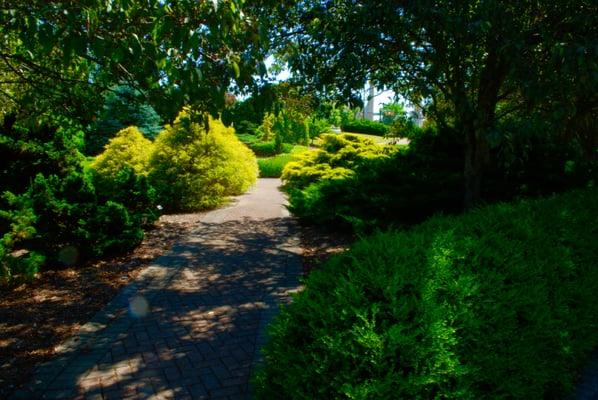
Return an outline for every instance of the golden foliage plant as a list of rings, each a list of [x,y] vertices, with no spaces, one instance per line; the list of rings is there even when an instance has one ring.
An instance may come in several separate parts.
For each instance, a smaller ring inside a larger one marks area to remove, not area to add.
[[[109,142],[102,153],[97,156],[91,164],[91,167],[101,176],[105,178],[114,178],[126,167],[132,168],[137,175],[143,175],[147,174],[147,168],[152,150],[153,144],[149,139],[145,138],[137,127],[131,126],[120,131]]]
[[[158,194],[159,201],[167,211],[190,211],[211,208],[222,204],[227,196],[244,193],[256,180],[258,173],[257,161],[254,155],[236,136],[233,128],[224,126],[222,121],[193,112],[186,108],[178,116],[172,125],[167,125],[163,131],[157,136],[150,160],[150,179]]]

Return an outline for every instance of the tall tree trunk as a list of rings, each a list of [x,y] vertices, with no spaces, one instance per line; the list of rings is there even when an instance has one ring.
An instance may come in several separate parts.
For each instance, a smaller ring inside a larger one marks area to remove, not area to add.
[[[507,71],[505,60],[498,56],[495,40],[489,44],[489,52],[480,76],[477,99],[472,115],[462,115],[462,126],[464,130],[465,144],[465,164],[464,168],[465,188],[464,204],[465,208],[470,208],[476,205],[481,198],[482,183],[485,170],[488,164],[490,156],[489,151],[488,135],[495,125],[496,108],[500,89],[506,77]]]
[[[480,201],[482,181],[485,167],[488,159],[488,147],[485,132],[481,131],[475,122],[471,119],[463,124],[465,143],[465,156],[464,177],[465,181],[464,194],[464,205],[466,209],[472,208]]]

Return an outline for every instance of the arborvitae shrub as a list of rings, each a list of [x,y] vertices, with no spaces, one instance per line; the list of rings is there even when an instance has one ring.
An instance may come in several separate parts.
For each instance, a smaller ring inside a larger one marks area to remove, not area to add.
[[[204,115],[197,115],[186,109],[179,114],[172,126],[166,126],[156,139],[150,162],[150,180],[157,190],[158,200],[165,209],[171,211],[190,211],[215,207],[223,203],[226,196],[239,194],[247,190],[257,179],[258,170],[255,155],[243,144],[238,139],[234,133],[234,129],[225,127],[220,120],[209,118],[207,122],[209,128],[206,132],[206,122]]]
[[[580,370],[598,344],[597,328],[598,256],[598,188],[589,188],[545,199],[494,205],[459,216],[437,217],[409,231],[382,233],[361,240],[347,253],[335,258],[310,274],[305,287],[269,328],[270,340],[264,351],[265,364],[255,380],[257,398],[314,399],[568,399]]]

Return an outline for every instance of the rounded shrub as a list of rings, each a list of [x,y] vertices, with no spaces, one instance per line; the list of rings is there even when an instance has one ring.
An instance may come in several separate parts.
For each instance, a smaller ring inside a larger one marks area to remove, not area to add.
[[[152,143],[149,139],[145,138],[141,132],[137,127],[131,126],[118,132],[114,138],[110,139],[103,152],[97,156],[91,164],[91,167],[101,176],[107,178],[114,178],[126,167],[132,168],[136,174],[140,175],[147,174],[147,168],[152,149]]]
[[[190,211],[215,207],[223,203],[226,196],[239,194],[247,190],[257,180],[258,170],[255,155],[236,136],[233,128],[226,128],[221,121],[193,113],[188,109],[183,109],[172,125],[166,126],[156,139],[149,164],[150,180],[157,191],[158,200],[165,209],[171,211]]]
[[[305,287],[269,328],[270,340],[264,350],[264,365],[254,380],[257,398],[314,399],[527,399],[566,398],[573,388],[578,372],[598,344],[598,306],[595,295],[598,291],[597,247],[598,225],[598,189],[590,188],[547,199],[494,205],[459,216],[437,217],[409,231],[380,233],[360,241],[347,253],[335,258],[310,274]]]

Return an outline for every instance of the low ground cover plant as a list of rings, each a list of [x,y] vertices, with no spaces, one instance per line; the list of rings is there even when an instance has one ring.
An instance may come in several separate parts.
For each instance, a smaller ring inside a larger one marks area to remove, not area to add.
[[[405,398],[437,399],[524,398],[528,399],[565,398],[573,388],[578,372],[598,343],[596,335],[598,308],[595,298],[598,287],[598,271],[595,263],[598,258],[598,188],[592,187],[544,199],[492,205],[458,216],[437,217],[408,231],[379,233],[360,241],[347,253],[335,258],[310,274],[305,287],[269,328],[270,342],[264,349],[265,363],[255,380],[257,398],[329,398],[376,399]]]

